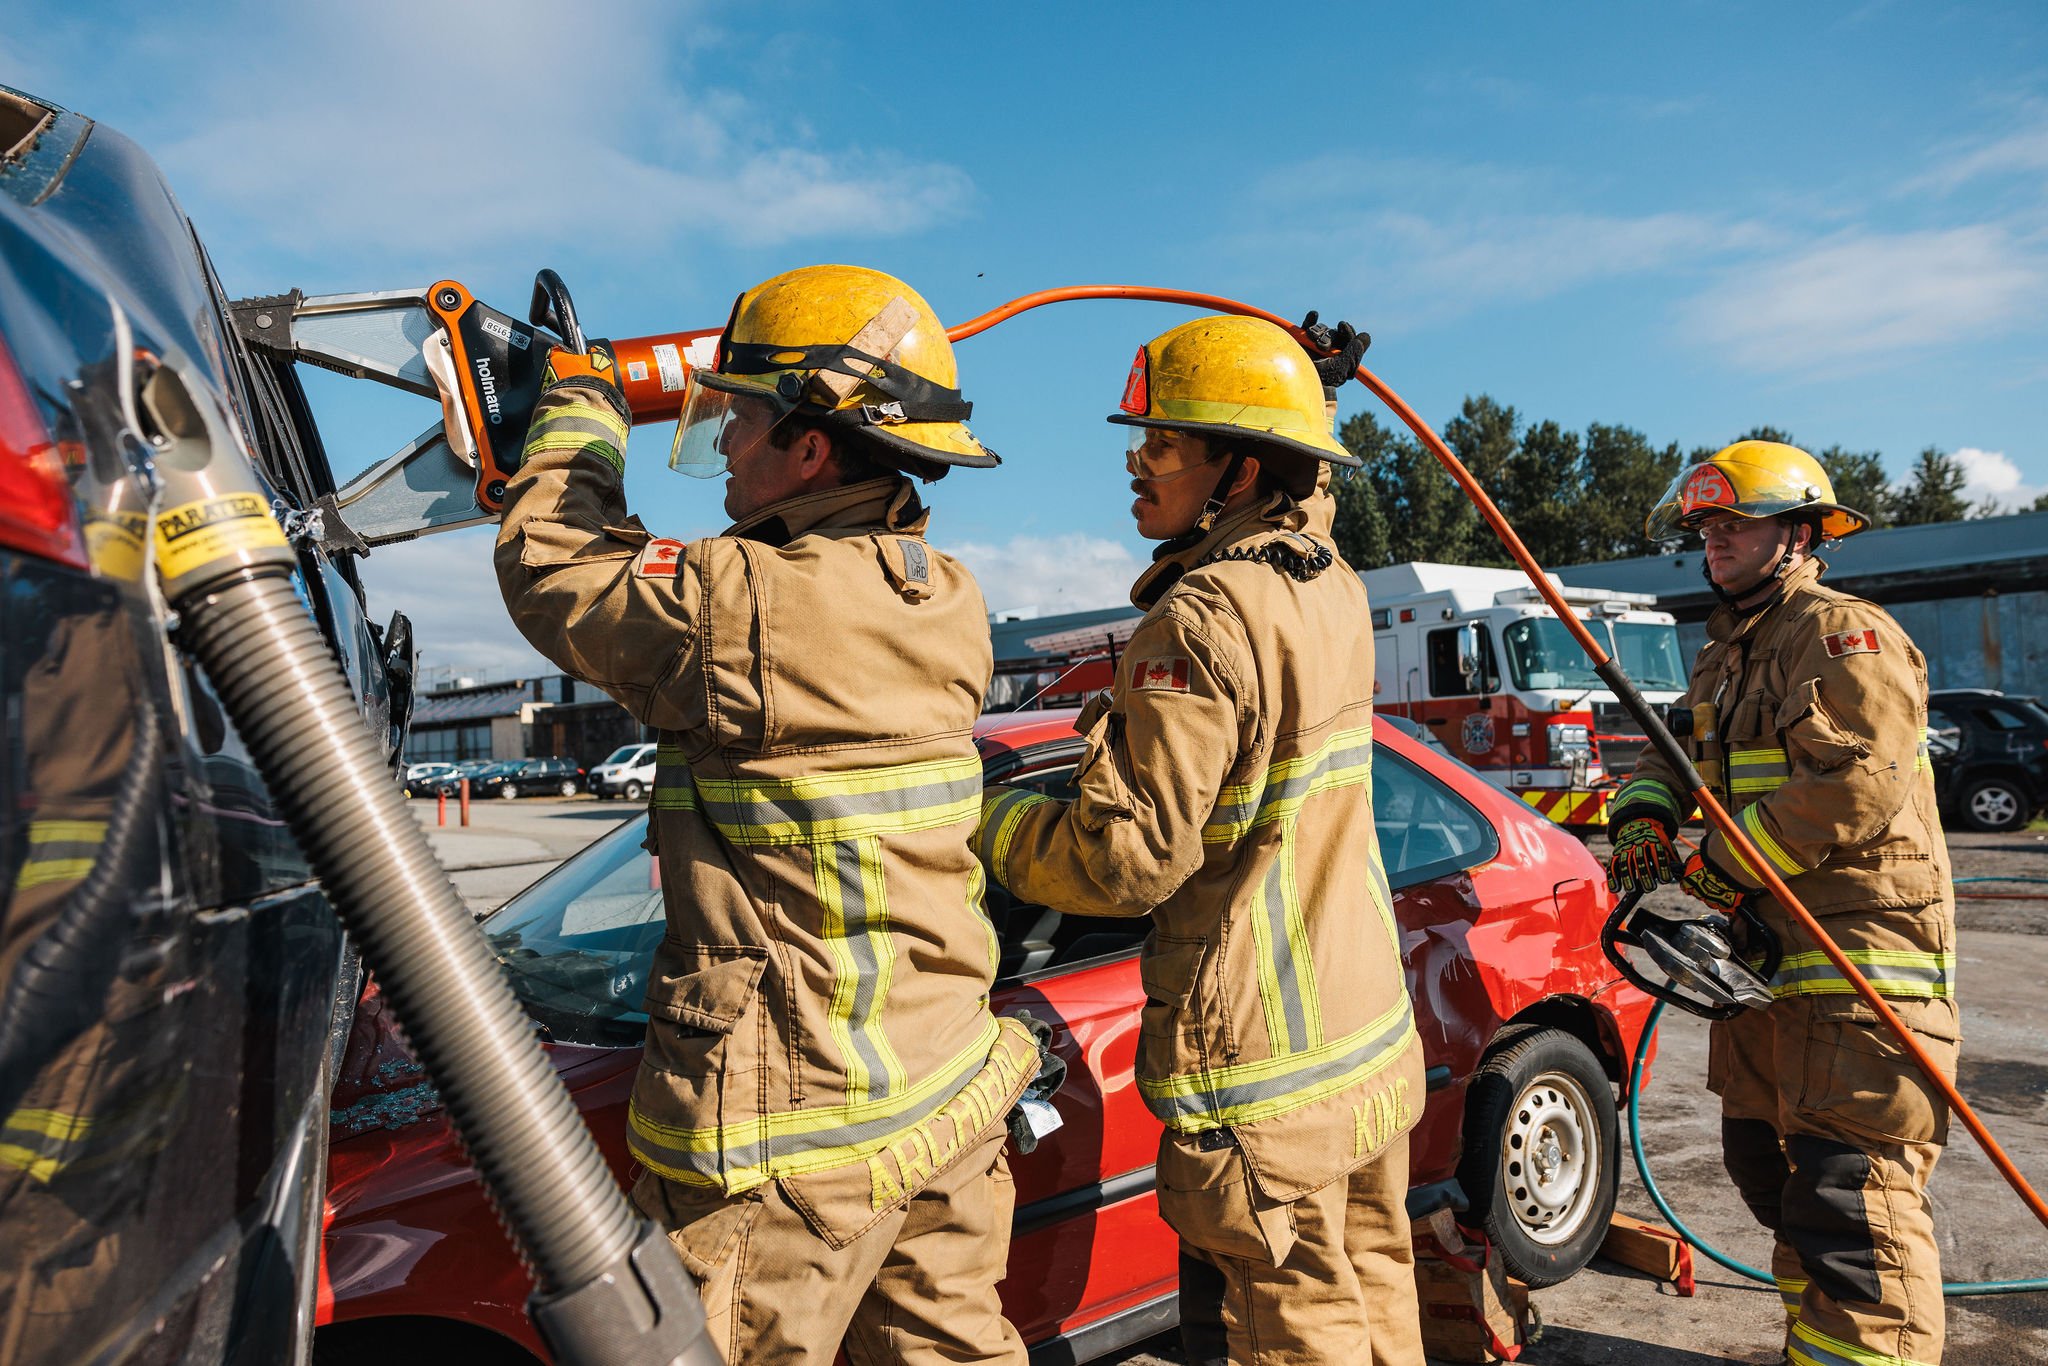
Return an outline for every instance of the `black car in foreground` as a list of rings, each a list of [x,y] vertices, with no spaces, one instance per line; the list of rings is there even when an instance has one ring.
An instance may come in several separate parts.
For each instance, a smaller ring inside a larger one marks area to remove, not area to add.
[[[1984,689],[1954,689],[1929,693],[1930,752],[1942,811],[1973,829],[1992,832],[2020,829],[2048,804],[2048,712],[2037,698]]]
[[[0,1356],[12,1363],[305,1361],[318,1279],[330,1089],[360,984],[355,953],[210,680],[186,652],[154,586],[170,519],[152,521],[158,462],[185,459],[200,432],[243,448],[290,541],[297,595],[344,666],[365,725],[395,757],[410,713],[411,632],[370,622],[352,552],[323,537],[309,513],[336,488],[293,367],[247,349],[201,243],[151,160],[122,135],[79,115],[0,87],[0,1271]]]

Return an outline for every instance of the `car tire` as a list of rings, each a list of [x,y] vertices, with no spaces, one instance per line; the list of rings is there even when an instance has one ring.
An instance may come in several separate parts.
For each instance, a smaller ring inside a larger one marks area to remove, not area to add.
[[[565,778],[558,783],[557,791],[561,797],[572,797],[578,794],[579,789],[574,779]]]
[[[2020,784],[2006,777],[1994,776],[1975,780],[1966,788],[1958,804],[1958,812],[1965,824],[1974,830],[1995,833],[2007,832],[2023,827],[2031,815],[2031,804]]]
[[[520,794],[519,788],[513,783],[508,781],[500,785],[497,796],[508,800],[517,798]]]
[[[645,794],[645,787],[637,780],[628,780],[620,791],[624,799],[636,802],[642,800]]]
[[[1606,1236],[1617,1195],[1619,1147],[1617,1109],[1612,1085],[1599,1061],[1581,1040],[1558,1028],[1526,1027],[1502,1032],[1470,1080],[1466,1098],[1463,1159],[1457,1177],[1471,1205],[1466,1218],[1478,1221],[1500,1253],[1508,1273],[1533,1288],[1558,1284],[1590,1262]]]

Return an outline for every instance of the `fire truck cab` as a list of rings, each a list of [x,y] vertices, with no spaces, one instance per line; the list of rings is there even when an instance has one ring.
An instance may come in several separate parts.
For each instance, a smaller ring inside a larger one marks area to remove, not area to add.
[[[1630,771],[1646,740],[1603,685],[1568,630],[1518,570],[1409,562],[1361,573],[1372,611],[1376,661],[1375,710],[1408,717],[1423,726],[1452,754],[1563,826],[1588,828],[1604,824],[1608,794]],[[1654,595],[1571,588],[1558,584],[1561,594],[1654,705],[1674,702],[1684,690],[1687,673],[1673,616],[1653,609]]]

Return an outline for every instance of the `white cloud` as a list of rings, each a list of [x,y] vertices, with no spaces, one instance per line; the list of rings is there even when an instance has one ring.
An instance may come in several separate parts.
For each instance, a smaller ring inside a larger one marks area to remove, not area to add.
[[[492,564],[494,526],[434,535],[413,541],[376,548],[360,567],[372,613],[381,623],[394,611],[403,611],[412,621],[423,668],[451,668],[461,672],[503,676],[551,673],[557,671],[524,641],[505,609]]]
[[[1021,611],[1040,616],[1128,604],[1129,589],[1144,565],[1128,547],[1118,542],[1080,533],[1067,533],[1048,537],[1018,535],[1001,544],[965,543],[940,547],[964,562],[979,582],[989,609],[999,614]]]
[[[1967,183],[1986,177],[2029,176],[2048,169],[2048,108],[2032,102],[2025,107],[2027,123],[1977,146],[1962,145],[1949,148],[1934,169],[1908,180],[1903,188],[1909,192],[1929,191],[1947,193]]]
[[[1962,495],[1976,506],[1990,500],[2005,509],[2018,510],[2029,507],[2039,495],[2048,490],[2048,485],[2030,483],[2016,464],[2002,452],[1987,451],[1972,447],[1961,447],[1952,456],[1965,472],[1966,480]]]
[[[1903,352],[1980,339],[2037,317],[2048,296],[2048,259],[1998,225],[1986,225],[1885,235],[1857,232],[1839,234],[1769,262],[1732,271],[1719,286],[1696,298],[1685,312],[1691,333],[1738,365],[1760,370],[1810,370],[1869,362]]]
[[[115,34],[81,27],[48,39],[24,73],[0,57],[0,68],[84,105],[111,82],[175,72],[177,99],[117,118],[152,150],[216,251],[280,265],[338,257],[357,270],[367,261],[472,274],[481,258],[581,253],[593,259],[675,261],[678,249],[707,238],[755,246],[820,235],[892,235],[960,214],[974,194],[966,171],[889,152],[862,128],[807,135],[787,109],[760,106],[701,77],[707,20],[699,5],[639,7],[587,22],[537,0],[504,0],[487,7],[370,0],[345,6],[240,6],[221,18],[200,14]]]

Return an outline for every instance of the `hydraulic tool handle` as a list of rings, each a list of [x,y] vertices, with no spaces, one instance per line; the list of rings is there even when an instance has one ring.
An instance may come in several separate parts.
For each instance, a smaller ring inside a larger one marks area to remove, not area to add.
[[[549,329],[562,339],[565,346],[578,355],[588,352],[588,344],[579,323],[574,305],[565,283],[557,272],[548,267],[537,271],[529,312],[529,319],[535,326]]]

